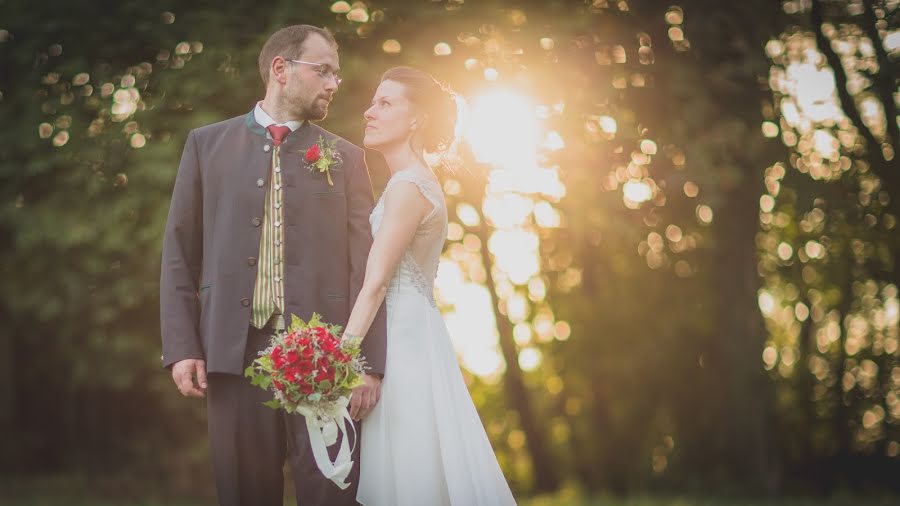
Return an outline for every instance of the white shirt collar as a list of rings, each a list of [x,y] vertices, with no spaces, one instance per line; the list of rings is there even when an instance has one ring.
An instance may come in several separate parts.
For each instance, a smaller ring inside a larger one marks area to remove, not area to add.
[[[266,128],[271,125],[279,125],[271,116],[262,109],[261,102],[258,102],[254,110],[254,120],[264,128]],[[291,120],[280,126],[286,126],[291,129],[292,132],[296,131],[302,125],[302,121]]]

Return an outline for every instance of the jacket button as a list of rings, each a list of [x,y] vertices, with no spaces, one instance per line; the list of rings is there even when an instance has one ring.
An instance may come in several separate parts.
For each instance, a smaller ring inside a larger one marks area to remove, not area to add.
[[[248,307],[250,304],[250,300],[247,298],[242,298],[241,301],[241,305],[244,307]]]
[[[262,188],[263,187],[265,183],[264,179],[260,178],[256,180],[256,186],[260,188]]]
[[[261,225],[261,221],[260,218],[256,217],[254,217],[251,221],[251,222],[254,227],[258,227]]]
[[[247,259],[247,263],[249,266],[253,266],[256,265],[257,261],[258,260],[254,257],[250,257]]]

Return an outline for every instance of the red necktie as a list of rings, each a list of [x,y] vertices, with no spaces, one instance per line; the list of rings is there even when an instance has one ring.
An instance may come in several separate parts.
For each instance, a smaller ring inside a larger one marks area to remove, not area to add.
[[[290,127],[284,126],[278,126],[273,124],[266,127],[272,138],[275,146],[281,145],[284,140],[291,131]]]

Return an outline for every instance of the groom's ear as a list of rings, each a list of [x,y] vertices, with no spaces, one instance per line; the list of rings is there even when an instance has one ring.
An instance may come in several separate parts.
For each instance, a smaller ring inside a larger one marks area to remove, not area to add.
[[[270,65],[270,81],[273,79],[282,84],[285,84],[286,80],[286,69],[287,63],[283,57],[279,56],[275,56],[272,61]]]

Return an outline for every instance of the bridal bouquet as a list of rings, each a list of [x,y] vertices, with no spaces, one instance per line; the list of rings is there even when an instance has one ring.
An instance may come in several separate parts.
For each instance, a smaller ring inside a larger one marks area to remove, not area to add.
[[[273,392],[274,398],[264,404],[269,407],[303,415],[306,419],[312,450],[319,469],[342,489],[350,485],[345,480],[353,465],[345,422],[348,422],[356,440],[355,430],[347,409],[351,390],[362,383],[364,361],[360,354],[360,339],[338,339],[342,327],[322,322],[319,314],[314,313],[308,323],[293,314],[290,328],[274,332],[269,346],[245,371],[245,376],[251,378],[252,384]],[[336,443],[339,432],[341,436],[341,446],[336,460],[332,462],[326,448]]]

